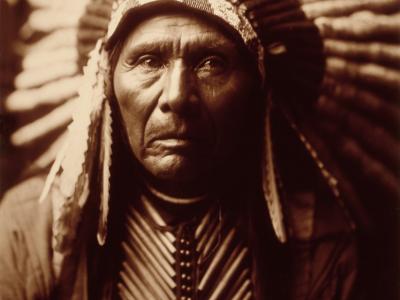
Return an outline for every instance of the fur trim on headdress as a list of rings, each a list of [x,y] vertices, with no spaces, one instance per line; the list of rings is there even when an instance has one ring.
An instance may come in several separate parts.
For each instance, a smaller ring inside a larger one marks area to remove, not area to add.
[[[52,196],[54,210],[53,217],[53,250],[58,253],[67,253],[75,238],[76,230],[81,218],[82,210],[86,203],[89,195],[91,182],[97,175],[97,168],[93,165],[98,154],[100,145],[104,156],[110,156],[111,143],[110,136],[110,129],[109,106],[106,100],[105,90],[106,76],[108,76],[108,54],[103,48],[103,41],[99,40],[95,48],[92,52],[87,66],[84,71],[83,83],[79,92],[80,104],[73,116],[73,122],[68,128],[68,137],[66,143],[58,155],[46,181],[40,200],[46,198],[51,189],[56,178],[59,178],[58,193]],[[110,163],[110,157],[99,160],[105,165],[103,169],[103,185],[105,189],[102,193],[102,207],[107,211],[108,191],[108,181],[109,171],[104,171]],[[106,213],[103,208],[101,215],[103,220]],[[100,141],[101,130],[104,135]],[[103,130],[101,128],[103,122]]]
[[[264,130],[264,152],[263,156],[264,160],[262,166],[263,186],[264,198],[266,201],[274,231],[279,241],[286,242],[287,238],[284,222],[284,218],[282,206],[279,195],[277,182],[277,178],[274,161],[272,140],[270,111],[271,107],[271,103],[267,103],[266,108]]]

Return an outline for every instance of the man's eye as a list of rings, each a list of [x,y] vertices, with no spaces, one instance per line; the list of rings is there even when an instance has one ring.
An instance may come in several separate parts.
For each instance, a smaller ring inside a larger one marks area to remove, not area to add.
[[[204,59],[200,62],[196,68],[199,77],[215,76],[224,73],[227,69],[228,65],[226,61],[222,58],[217,56],[211,56]]]
[[[164,63],[161,59],[156,56],[152,55],[145,55],[141,57],[134,63],[134,67],[137,67],[142,69],[146,71],[154,71],[160,69],[164,67]]]

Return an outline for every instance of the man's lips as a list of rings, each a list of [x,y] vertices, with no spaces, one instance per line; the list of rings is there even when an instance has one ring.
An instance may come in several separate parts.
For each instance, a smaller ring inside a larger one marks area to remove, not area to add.
[[[175,140],[190,141],[194,141],[192,142],[199,141],[206,141],[207,139],[205,136],[196,132],[181,132],[183,133],[176,132],[172,132],[170,133],[162,133],[155,136],[151,138],[149,142],[151,143],[157,141]]]
[[[193,145],[197,142],[196,141],[192,139],[172,138],[168,138],[164,139],[157,139],[153,141],[153,144],[160,144],[166,147],[171,148],[177,148],[188,147]]]
[[[154,146],[162,146],[168,148],[182,148],[199,147],[203,147],[209,145],[208,139],[202,136],[189,134],[178,134],[174,133],[172,134],[163,134],[155,137],[150,140],[149,144],[151,144]]]

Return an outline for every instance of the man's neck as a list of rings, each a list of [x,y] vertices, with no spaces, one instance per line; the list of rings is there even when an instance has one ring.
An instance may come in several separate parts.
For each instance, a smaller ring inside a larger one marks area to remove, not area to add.
[[[164,193],[147,183],[144,183],[142,197],[142,201],[148,201],[160,215],[168,225],[173,226],[183,223],[195,221],[200,215],[202,215],[215,200],[214,196],[209,193],[197,196],[189,197],[182,197],[172,196]]]
[[[148,174],[142,175],[144,184],[155,196],[168,202],[185,204],[199,201],[209,194],[211,190],[212,182],[211,176],[204,176],[195,180],[187,181],[177,181],[169,180],[157,179],[152,176]]]
[[[154,186],[148,183],[145,183],[146,187],[151,194],[158,199],[164,202],[169,203],[173,205],[189,205],[205,201],[206,197],[207,199],[208,194],[209,193],[205,192],[202,194],[195,196],[188,196],[184,195],[180,196],[176,196],[173,194],[168,194],[158,189]]]

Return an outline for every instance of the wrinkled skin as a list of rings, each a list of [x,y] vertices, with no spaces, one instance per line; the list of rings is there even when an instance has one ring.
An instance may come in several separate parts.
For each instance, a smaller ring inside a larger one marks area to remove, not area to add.
[[[256,101],[250,94],[254,93],[254,70],[243,58],[243,53],[232,39],[218,28],[199,18],[182,13],[152,16],[140,23],[128,34],[115,67],[113,78],[114,91],[126,130],[130,146],[137,159],[153,179],[173,185],[202,186],[206,178],[211,179],[216,170],[233,158],[238,159],[236,151],[241,148],[246,134],[246,126],[249,115],[249,110],[253,109]]]

